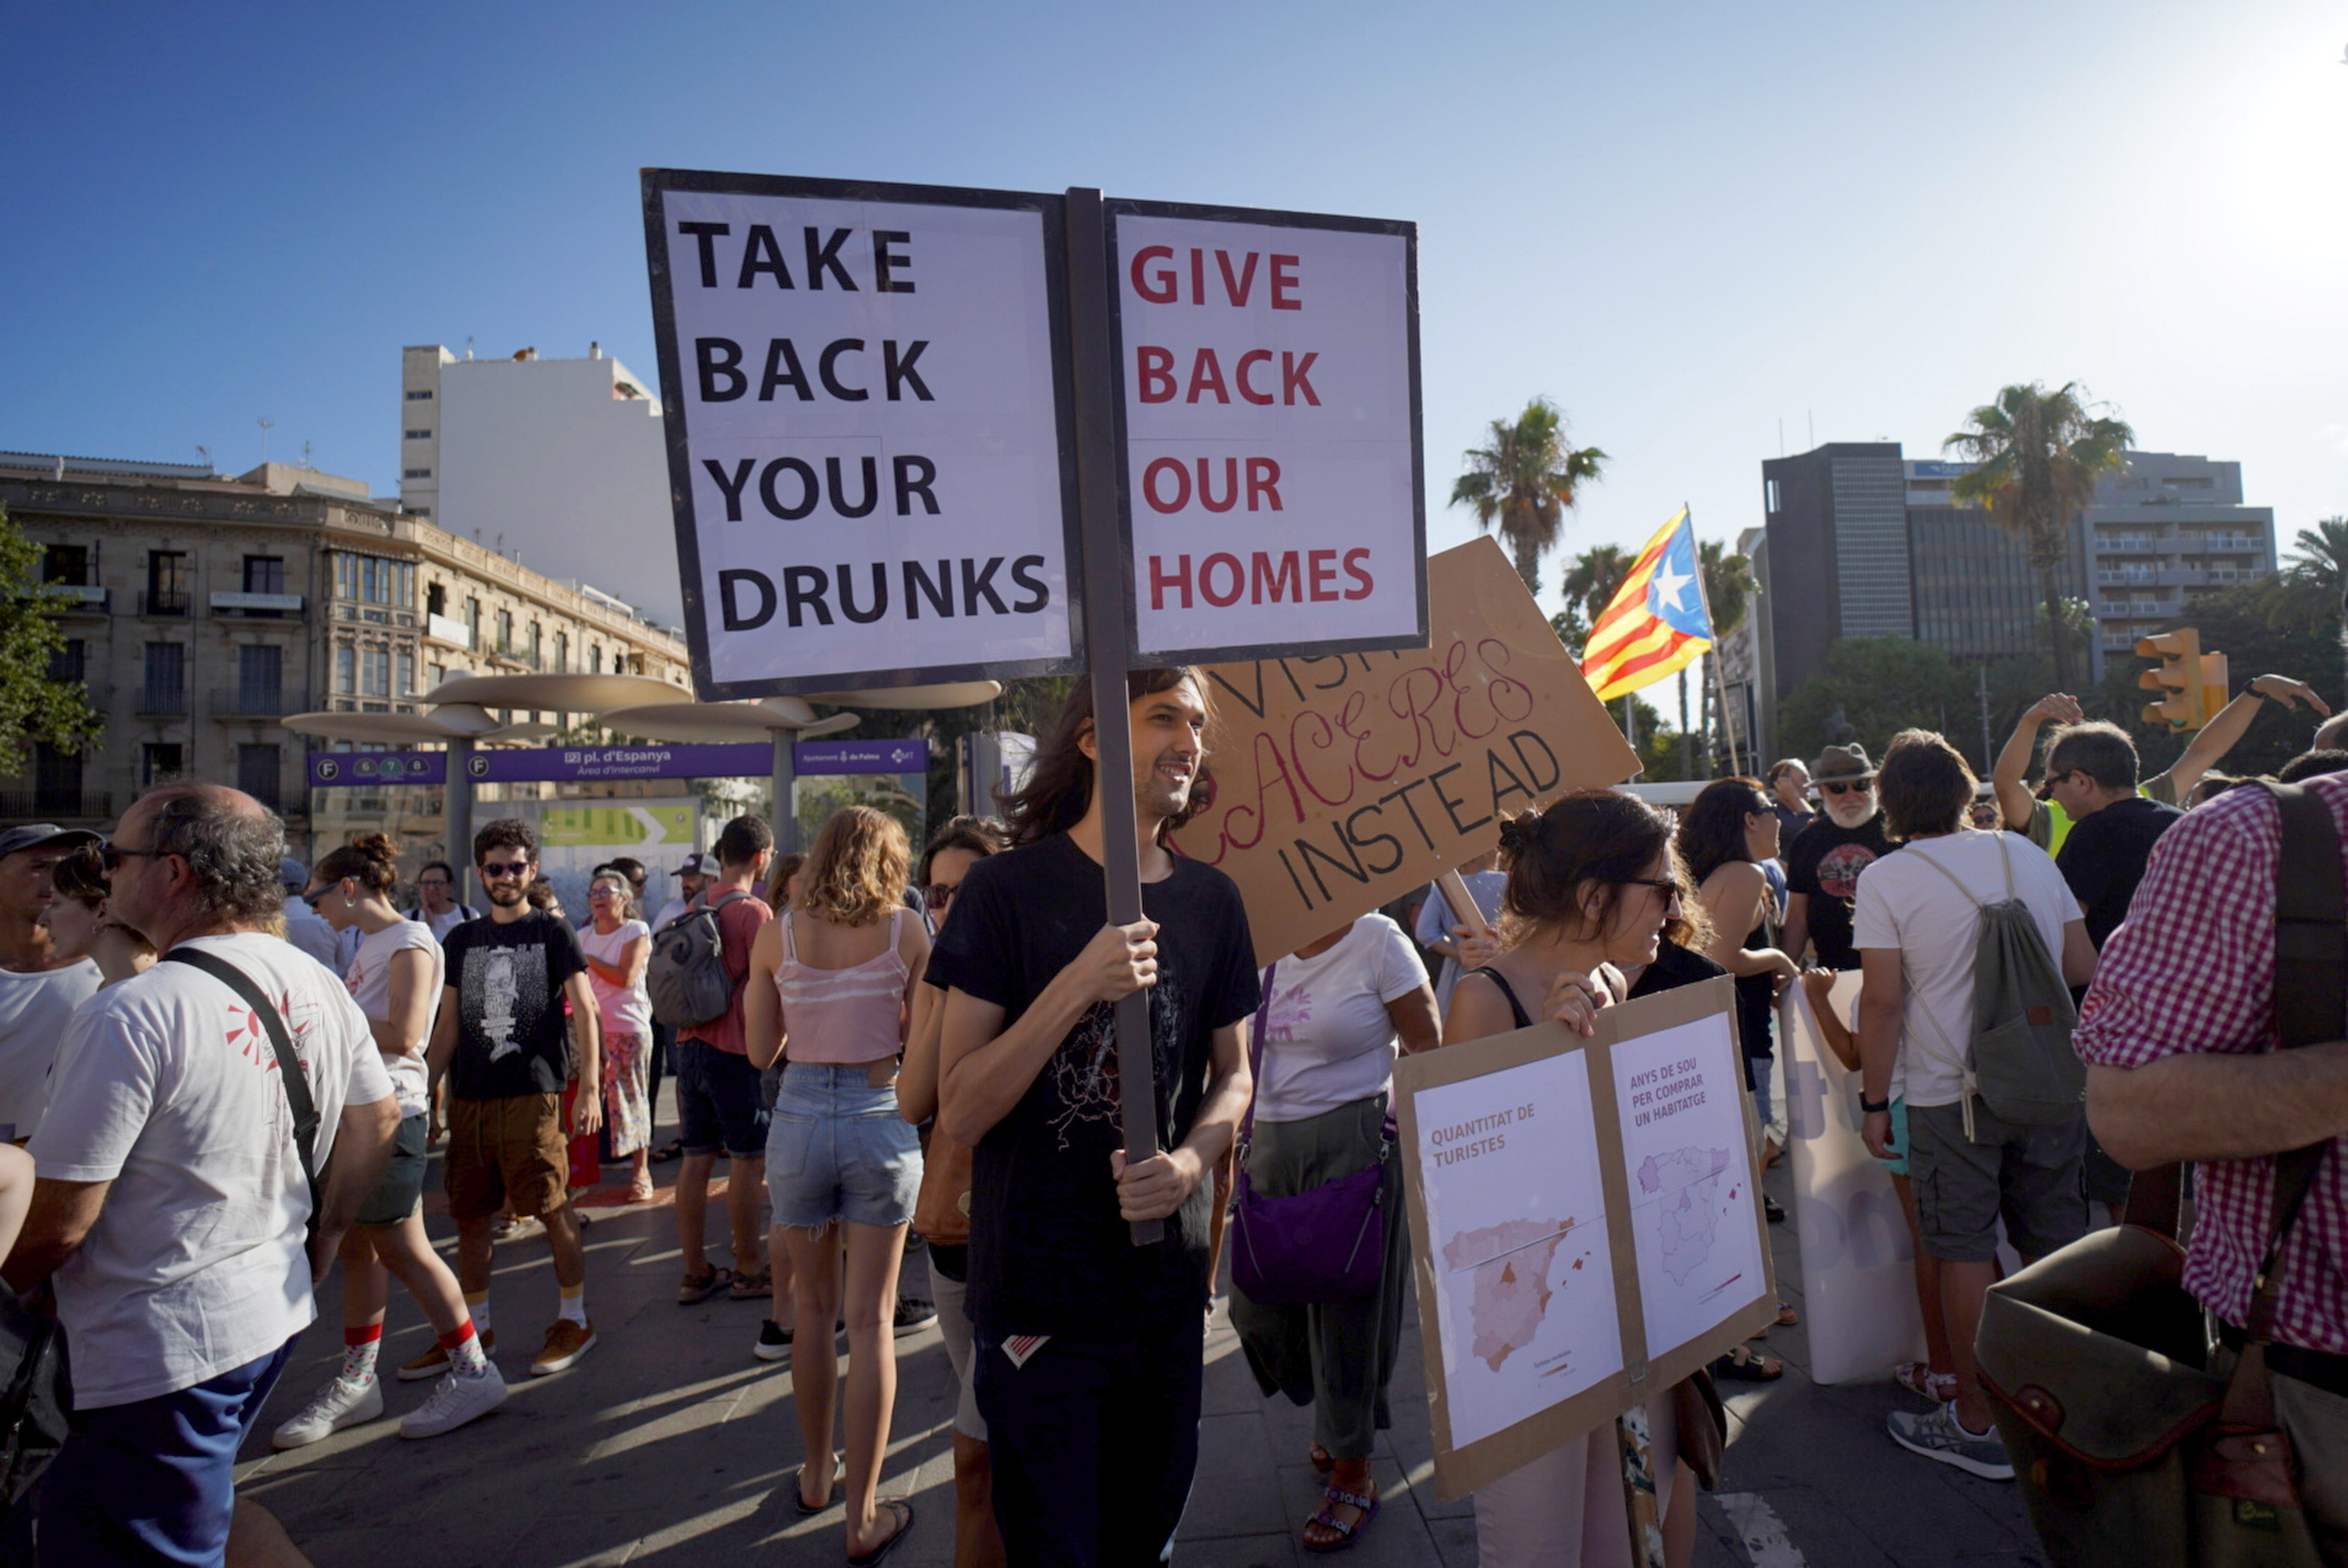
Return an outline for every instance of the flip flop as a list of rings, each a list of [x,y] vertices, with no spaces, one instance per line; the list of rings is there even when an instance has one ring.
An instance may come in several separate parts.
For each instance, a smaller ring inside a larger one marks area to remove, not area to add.
[[[1716,1378],[1753,1382],[1775,1382],[1785,1375],[1785,1364],[1766,1355],[1754,1352],[1741,1344],[1732,1351],[1716,1358],[1710,1367]]]
[[[1329,1554],[1348,1550],[1355,1544],[1379,1511],[1380,1501],[1375,1494],[1365,1496],[1332,1485],[1324,1490],[1323,1507],[1307,1522],[1338,1532],[1336,1541],[1320,1544],[1300,1538],[1300,1542],[1305,1551],[1315,1554]],[[1360,1520],[1349,1524],[1335,1519],[1333,1510],[1338,1505],[1348,1505],[1362,1510]]]
[[[729,1282],[730,1299],[738,1300],[762,1299],[771,1296],[772,1278],[770,1270],[760,1270],[756,1275],[735,1272]]]
[[[914,1507],[909,1500],[896,1499],[880,1499],[877,1506],[893,1511],[902,1510],[903,1524],[881,1544],[861,1555],[850,1555],[847,1560],[850,1568],[878,1568],[907,1536],[914,1523]]]
[[[805,1502],[802,1486],[806,1466],[802,1465],[795,1479],[793,1492],[793,1502],[796,1512],[802,1517],[812,1517],[825,1512],[839,1502],[839,1491],[843,1477],[842,1456],[836,1453],[831,1497],[822,1505],[811,1507]]]

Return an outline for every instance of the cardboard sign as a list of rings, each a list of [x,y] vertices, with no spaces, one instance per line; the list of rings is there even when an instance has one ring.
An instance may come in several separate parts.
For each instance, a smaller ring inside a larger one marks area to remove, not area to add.
[[[1422,646],[1427,624],[1414,225],[1397,222],[1111,200],[1110,257],[1125,474],[1124,497],[1136,656],[1143,663],[1177,663]]]
[[[1591,1430],[1685,1377],[1776,1319],[1776,1289],[1758,1181],[1758,1143],[1735,1034],[1733,982],[1724,977],[1601,1011],[1591,1040],[1550,1023],[1404,1059],[1396,1068],[1395,1091],[1439,1496],[1452,1501]]]
[[[1431,640],[1423,650],[1274,660],[1210,669],[1211,805],[1176,836],[1179,852],[1220,867],[1240,886],[1261,964],[1285,954],[1494,846],[1501,815],[1547,803],[1570,789],[1610,786],[1635,775],[1641,766],[1495,541],[1481,538],[1429,561]]]
[[[1076,667],[1071,600],[1076,515],[1066,351],[1066,255],[1060,197],[647,169],[644,212],[684,599],[697,692],[706,699],[1063,671]]]

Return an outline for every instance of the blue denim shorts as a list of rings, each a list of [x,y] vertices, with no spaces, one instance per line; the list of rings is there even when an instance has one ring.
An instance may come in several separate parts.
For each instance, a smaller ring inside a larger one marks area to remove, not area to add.
[[[791,1063],[783,1075],[767,1132],[766,1173],[775,1225],[818,1228],[839,1217],[853,1224],[885,1227],[909,1224],[923,1168],[915,1129],[901,1117],[894,1085],[870,1086],[867,1066]]]

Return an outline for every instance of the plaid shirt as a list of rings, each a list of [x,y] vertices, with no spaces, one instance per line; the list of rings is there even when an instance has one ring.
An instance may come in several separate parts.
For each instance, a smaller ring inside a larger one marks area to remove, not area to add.
[[[2080,1056],[2090,1064],[2133,1069],[2186,1050],[2243,1056],[2279,1048],[2273,1005],[2276,880],[2281,836],[2279,815],[2264,790],[2243,787],[2192,811],[2157,841],[2125,924],[2104,948],[2075,1040]],[[2348,1354],[2348,1153],[2335,1138],[2282,1253],[2276,1338],[2308,1348]],[[2200,1163],[2194,1189],[2199,1210],[2184,1280],[2191,1293],[2222,1319],[2239,1327],[2246,1317],[2272,1212],[2273,1159]],[[2330,806],[2348,845],[2348,775],[2333,774],[2302,781]]]

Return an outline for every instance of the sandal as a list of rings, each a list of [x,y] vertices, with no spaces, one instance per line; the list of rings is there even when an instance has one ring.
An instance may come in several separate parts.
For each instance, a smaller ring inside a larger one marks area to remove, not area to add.
[[[839,1501],[839,1495],[843,1477],[843,1458],[836,1452],[834,1456],[835,1466],[831,1482],[831,1495],[822,1505],[809,1506],[805,1500],[803,1491],[807,1467],[803,1464],[795,1478],[793,1498],[795,1510],[801,1517],[812,1517],[827,1512]]]
[[[1317,1542],[1307,1534],[1301,1542],[1307,1553],[1328,1554],[1350,1549],[1377,1514],[1380,1505],[1374,1481],[1371,1493],[1365,1496],[1332,1484],[1324,1490],[1323,1506],[1307,1522],[1307,1531],[1315,1525],[1335,1532],[1335,1539]],[[1336,1506],[1352,1506],[1361,1511],[1359,1519],[1351,1524],[1341,1521],[1333,1513]]]
[[[677,1297],[679,1306],[695,1305],[705,1300],[728,1286],[732,1279],[732,1270],[721,1267],[710,1267],[698,1274],[688,1273],[683,1277]]]
[[[1764,1194],[1764,1208],[1766,1219],[1769,1223],[1784,1223],[1787,1217],[1787,1212],[1778,1201]]]
[[[1741,1345],[1731,1351],[1715,1358],[1710,1367],[1716,1378],[1754,1382],[1773,1382],[1782,1378],[1786,1368],[1782,1361]]]
[[[626,1193],[626,1202],[632,1205],[651,1202],[656,1195],[656,1187],[648,1178],[641,1184],[632,1184]]]
[[[652,1151],[649,1156],[650,1162],[656,1163],[666,1163],[681,1158],[683,1152],[681,1136]]]
[[[882,1499],[878,1501],[877,1507],[895,1512],[901,1511],[903,1522],[897,1531],[880,1545],[860,1555],[851,1554],[847,1560],[851,1568],[877,1568],[909,1534],[914,1522],[914,1509],[911,1501],[899,1499]]]
[[[1957,1393],[1957,1379],[1955,1374],[1935,1372],[1924,1362],[1909,1361],[1900,1363],[1894,1368],[1893,1378],[1896,1384],[1931,1401],[1942,1404],[1954,1399]]]
[[[733,1273],[730,1282],[730,1298],[736,1301],[767,1298],[772,1294],[772,1278],[770,1270],[761,1269],[755,1274]]]

